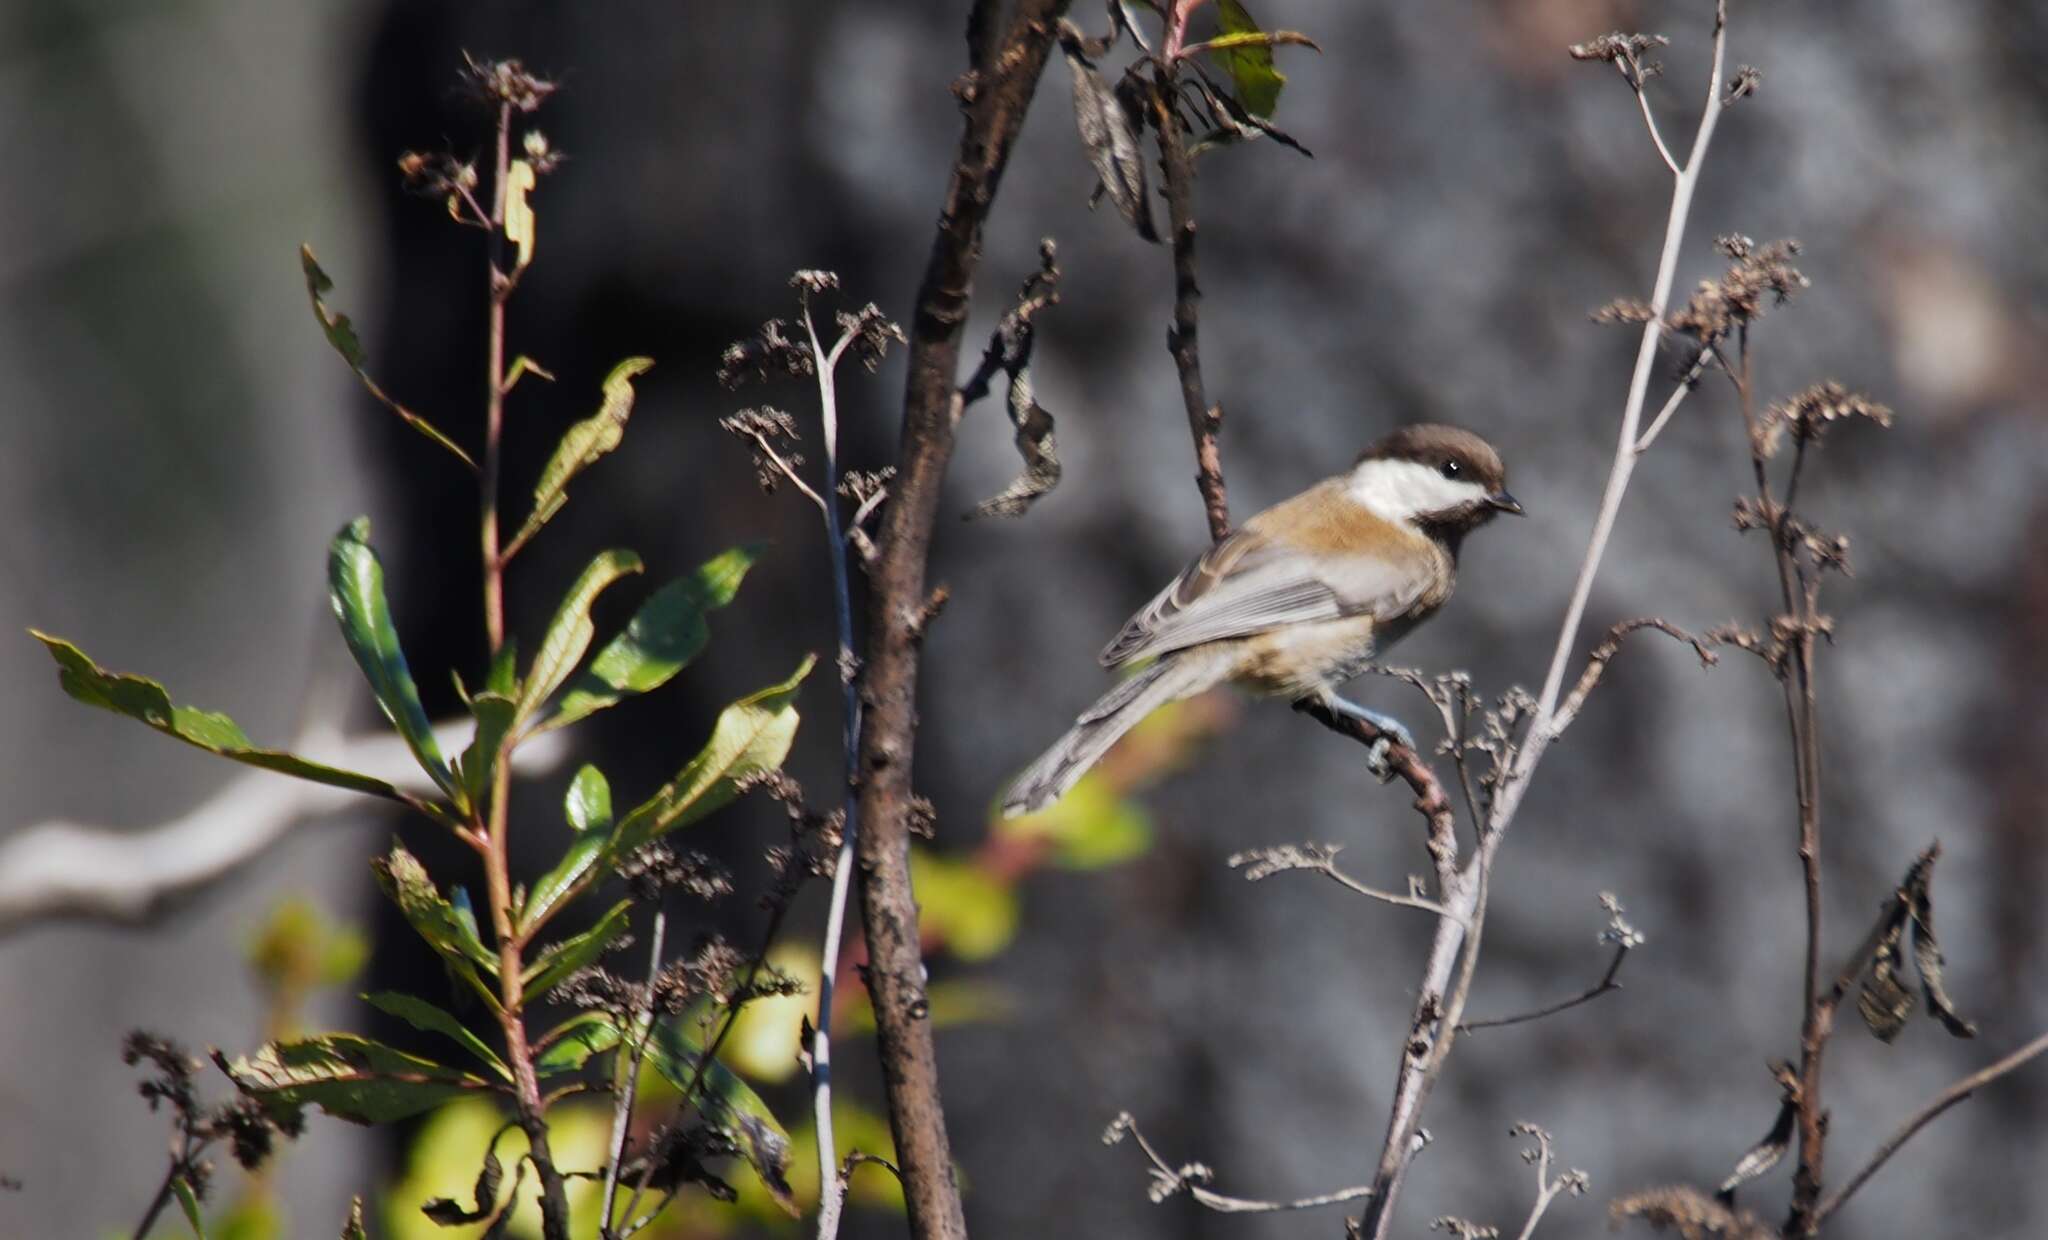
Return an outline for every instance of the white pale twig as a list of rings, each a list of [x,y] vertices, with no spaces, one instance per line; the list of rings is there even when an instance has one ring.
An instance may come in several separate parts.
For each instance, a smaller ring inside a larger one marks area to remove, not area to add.
[[[833,499],[821,502],[833,579],[839,677],[842,691],[842,735],[846,778],[840,843],[834,865],[832,890],[821,954],[819,991],[810,1054],[821,1200],[816,1234],[819,1240],[833,1240],[837,1233],[845,1199],[845,1183],[840,1177],[831,1105],[831,1016],[858,830],[854,775],[860,741],[861,708],[856,675],[846,543],[837,500],[839,481],[835,369],[856,334],[846,330],[828,352],[820,343],[806,295],[803,317],[818,385],[826,466],[824,494]]]
[[[145,828],[125,829],[54,820],[23,827],[0,845],[0,935],[48,918],[71,917],[127,923],[142,922],[170,902],[226,878],[255,859],[302,822],[374,803],[359,794],[262,770],[244,768],[211,796],[180,816]],[[371,775],[425,797],[437,793],[396,733],[345,734],[332,722],[321,718],[304,726],[289,748],[312,760]],[[565,737],[553,732],[536,737],[513,750],[514,771],[531,776],[559,767],[569,751]],[[474,720],[464,719],[436,724],[435,736],[443,752],[461,752],[473,734]]]
[[[1621,418],[1615,451],[1597,515],[1524,740],[1494,794],[1485,827],[1468,862],[1440,883],[1440,898],[1456,916],[1440,916],[1417,994],[1426,999],[1441,997],[1434,1019],[1420,1022],[1402,1062],[1370,1200],[1358,1232],[1366,1240],[1382,1240],[1391,1233],[1394,1205],[1425,1102],[1451,1050],[1469,993],[1484,922],[1491,866],[1545,751],[1558,734],[1555,716],[1592,588],[1638,459],[1644,408],[1691,206],[1724,102],[1722,86],[1726,46],[1726,2],[1717,0],[1710,72],[1704,107],[1687,162],[1676,173],[1650,306]]]

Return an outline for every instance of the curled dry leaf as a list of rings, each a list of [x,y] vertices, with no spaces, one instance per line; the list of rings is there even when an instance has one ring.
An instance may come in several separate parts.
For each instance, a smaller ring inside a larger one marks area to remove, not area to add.
[[[1146,171],[1139,136],[1138,120],[1086,57],[1086,38],[1070,21],[1060,21],[1060,42],[1071,72],[1077,130],[1103,191],[1143,239],[1156,243],[1160,239],[1152,220]]]

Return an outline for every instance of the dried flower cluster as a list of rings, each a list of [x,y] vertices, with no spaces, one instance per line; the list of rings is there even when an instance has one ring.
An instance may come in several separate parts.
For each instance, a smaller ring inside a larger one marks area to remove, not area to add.
[[[1811,386],[1788,400],[1766,407],[1761,417],[1766,457],[1774,455],[1783,435],[1789,432],[1795,441],[1817,441],[1832,423],[1861,417],[1889,429],[1893,420],[1893,411],[1888,407],[1847,389],[1837,381],[1829,380]]]
[[[495,61],[478,59],[465,53],[464,82],[474,97],[492,104],[505,106],[522,113],[533,113],[556,91],[557,83],[529,72],[517,58]]]
[[[1733,331],[1760,318],[1770,306],[1784,304],[1810,283],[1792,263],[1801,248],[1796,240],[1786,239],[1758,245],[1745,235],[1733,234],[1716,238],[1716,247],[1734,261],[1719,280],[1703,281],[1685,306],[1668,317],[1670,329],[1693,337],[1698,345],[1694,356],[1686,358],[1685,369],[1690,371],[1700,353],[1713,350]]]

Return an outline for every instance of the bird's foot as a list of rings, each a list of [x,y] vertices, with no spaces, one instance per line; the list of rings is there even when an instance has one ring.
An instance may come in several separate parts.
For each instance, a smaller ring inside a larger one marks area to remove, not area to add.
[[[1327,700],[1329,707],[1337,713],[1359,719],[1382,734],[1372,743],[1367,756],[1368,769],[1383,783],[1392,780],[1394,773],[1388,759],[1393,744],[1397,744],[1419,753],[1417,744],[1410,730],[1393,716],[1374,711],[1333,694]]]

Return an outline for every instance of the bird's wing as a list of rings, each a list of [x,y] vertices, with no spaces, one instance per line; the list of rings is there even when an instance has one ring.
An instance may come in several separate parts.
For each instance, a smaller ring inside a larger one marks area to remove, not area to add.
[[[1429,576],[1385,556],[1364,553],[1322,558],[1321,569],[1276,544],[1262,532],[1262,522],[1257,518],[1198,559],[1127,622],[1099,659],[1110,667],[1214,640],[1248,636],[1293,624],[1368,614],[1387,619],[1403,614],[1428,590]]]

